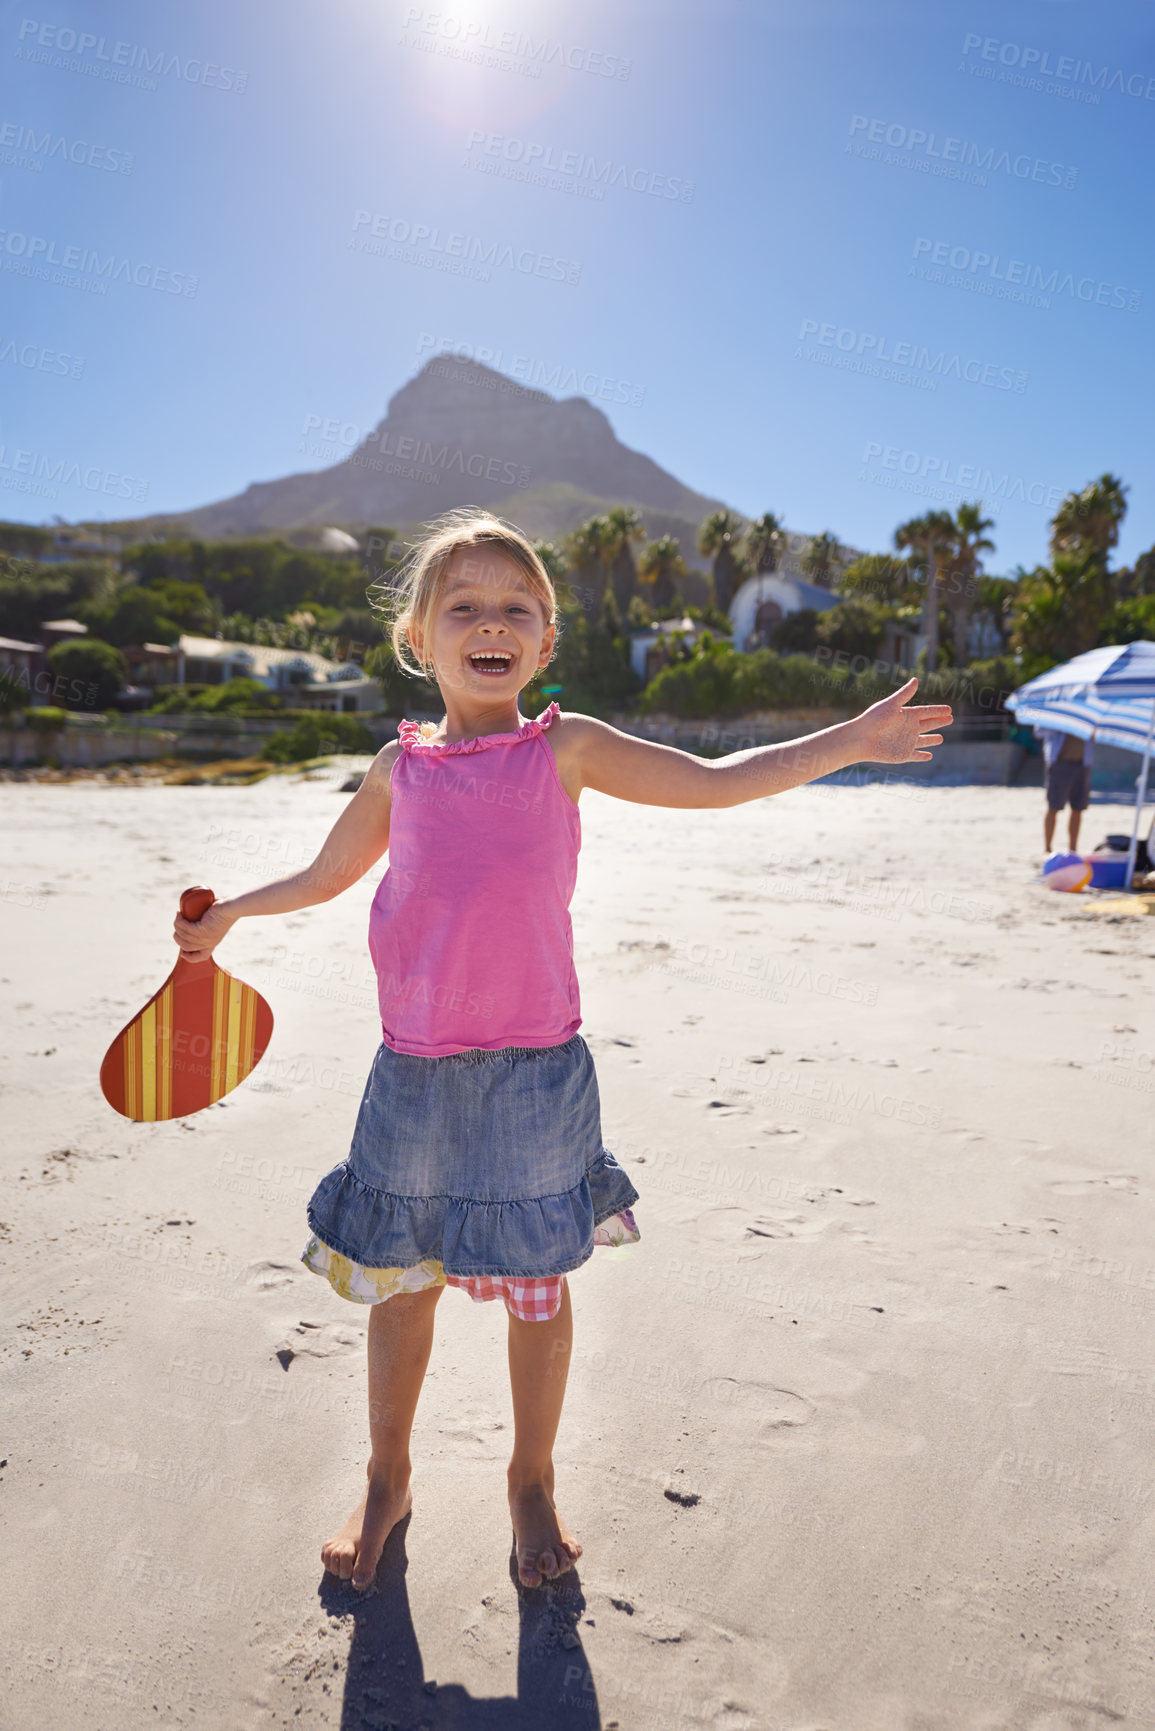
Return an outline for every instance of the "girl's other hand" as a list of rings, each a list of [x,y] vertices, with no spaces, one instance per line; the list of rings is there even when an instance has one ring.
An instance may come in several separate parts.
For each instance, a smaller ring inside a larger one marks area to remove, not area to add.
[[[918,688],[918,679],[913,677],[903,686],[862,713],[857,724],[861,730],[861,761],[896,763],[930,760],[933,754],[927,747],[942,744],[942,735],[937,730],[952,724],[953,714],[949,704],[905,707]]]
[[[173,935],[183,957],[194,964],[208,960],[215,948],[227,934],[235,920],[235,916],[230,915],[225,904],[217,902],[212,904],[199,921],[190,922],[178,913],[174,922]]]

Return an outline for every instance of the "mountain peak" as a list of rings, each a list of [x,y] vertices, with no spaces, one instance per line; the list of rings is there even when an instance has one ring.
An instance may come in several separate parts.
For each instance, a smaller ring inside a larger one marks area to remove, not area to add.
[[[584,396],[556,398],[471,358],[442,354],[433,357],[390,399],[383,424],[414,413],[421,417],[445,413],[472,418],[479,404],[488,404],[491,408],[546,409],[566,415],[570,420],[585,424],[605,438],[617,442],[609,418]]]
[[[475,360],[439,353],[393,394],[381,422],[346,456],[324,468],[252,485],[231,499],[179,515],[192,532],[207,535],[256,533],[338,523],[352,529],[387,523],[400,530],[414,528],[452,508],[476,505],[518,522],[533,536],[560,537],[586,517],[616,504],[631,504],[644,513],[651,534],[678,534],[686,558],[696,563],[695,526],[720,503],[695,493],[646,456],[620,443],[606,414],[583,396],[557,399]],[[333,446],[301,444],[301,456],[328,456]]]

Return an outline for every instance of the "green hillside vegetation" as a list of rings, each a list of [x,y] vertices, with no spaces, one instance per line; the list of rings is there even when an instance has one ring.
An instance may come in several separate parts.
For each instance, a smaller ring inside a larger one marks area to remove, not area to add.
[[[1050,525],[1047,560],[1000,577],[987,572],[995,527],[975,502],[898,524],[891,549],[849,558],[830,530],[813,537],[800,563],[809,580],[830,588],[835,606],[786,614],[747,653],[733,648],[727,608],[747,579],[779,571],[787,542],[781,518],[770,511],[751,521],[719,508],[696,524],[620,502],[602,502],[591,516],[589,495],[559,485],[524,495],[518,516],[531,533],[538,510],[573,526],[538,548],[557,585],[562,622],[554,660],[531,684],[524,702],[536,713],[559,691],[564,707],[604,716],[624,712],[708,717],[804,706],[859,706],[908,677],[905,670],[879,659],[881,646],[896,630],[923,628],[929,645],[919,667],[924,691],[976,711],[1001,707],[1002,695],[1049,666],[1100,643],[1155,639],[1155,548],[1128,567],[1111,568],[1129,490],[1111,473],[1066,496]],[[0,635],[35,642],[44,621],[70,616],[88,626],[88,637],[52,648],[49,663],[68,673],[80,707],[108,708],[125,679],[124,650],[148,643],[173,644],[182,632],[317,652],[338,661],[355,660],[381,685],[383,711],[392,715],[440,712],[439,692],[398,669],[371,586],[396,569],[406,541],[391,527],[369,526],[358,555],[320,552],[293,535],[206,540],[187,535],[129,541],[118,558],[104,555],[50,562],[54,531],[0,523]],[[158,690],[154,710],[264,715],[279,711],[281,699],[249,679],[214,687]],[[702,631],[697,644],[673,634],[648,685],[630,666],[630,633],[686,616]],[[967,655],[977,625],[986,650],[980,662]],[[300,719],[293,718],[294,743],[306,743]],[[27,700],[6,688],[6,708]]]

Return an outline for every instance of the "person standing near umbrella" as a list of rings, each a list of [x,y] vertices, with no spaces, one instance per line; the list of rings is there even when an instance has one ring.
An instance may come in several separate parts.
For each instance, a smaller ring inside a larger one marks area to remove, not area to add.
[[[1047,807],[1044,822],[1044,837],[1046,853],[1051,854],[1058,814],[1069,804],[1068,834],[1070,851],[1076,851],[1082,815],[1089,805],[1094,736],[1085,740],[1062,730],[1036,727],[1034,731],[1043,742]]]
[[[1089,729],[1091,738],[1142,755],[1124,885],[1130,888],[1138,855],[1140,821],[1146,799],[1150,760],[1155,747],[1155,642],[1138,640],[1125,644],[1108,645],[1087,651],[1031,680],[1006,697],[1006,706],[1020,726],[1032,726],[1045,741],[1049,730],[1060,744],[1073,727]],[[1054,834],[1052,818],[1044,829],[1048,851]],[[1048,805],[1056,814],[1064,802],[1048,797]],[[1052,751],[1046,753],[1049,782]],[[1072,824],[1072,848],[1079,826]],[[1089,760],[1080,767],[1090,769]]]

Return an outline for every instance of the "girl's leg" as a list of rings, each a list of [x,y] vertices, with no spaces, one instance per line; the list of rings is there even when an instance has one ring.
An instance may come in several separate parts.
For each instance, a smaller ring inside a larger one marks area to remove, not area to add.
[[[433,1342],[435,1307],[443,1289],[439,1286],[415,1293],[400,1293],[371,1306],[368,1333],[368,1366],[371,1455],[367,1469],[367,1485],[359,1505],[337,1536],[322,1547],[324,1568],[364,1589],[373,1580],[384,1545],[393,1527],[411,1508],[409,1443],[413,1421]]]
[[[563,1279],[561,1307],[553,1320],[526,1322],[509,1313],[508,1349],[515,1432],[513,1455],[508,1470],[509,1499],[516,1544],[519,1580],[531,1588],[568,1570],[583,1551],[553,1505],[554,1475],[552,1453],[563,1405],[572,1345],[572,1311],[568,1281]]]

